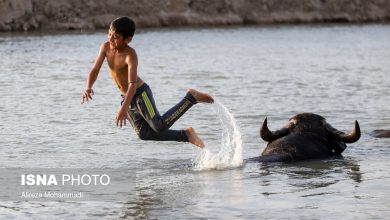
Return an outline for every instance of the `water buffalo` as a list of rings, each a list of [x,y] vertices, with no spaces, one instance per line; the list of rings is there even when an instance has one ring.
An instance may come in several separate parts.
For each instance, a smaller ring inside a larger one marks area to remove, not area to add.
[[[276,131],[270,131],[267,125],[267,117],[264,121],[260,131],[261,138],[269,143],[262,153],[260,157],[250,158],[249,161],[272,162],[289,162],[320,158],[324,158],[336,155],[340,155],[347,147],[346,143],[352,143],[358,141],[361,135],[359,124],[355,120],[355,126],[351,133],[344,133],[332,127],[322,116],[310,113],[304,113],[293,116],[284,127]]]
[[[378,138],[390,138],[390,130],[373,130],[375,131],[371,132],[371,135]]]

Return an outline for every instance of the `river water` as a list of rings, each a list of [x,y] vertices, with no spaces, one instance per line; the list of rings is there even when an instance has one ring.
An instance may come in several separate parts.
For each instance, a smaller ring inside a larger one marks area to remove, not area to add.
[[[212,105],[196,104],[175,124],[174,128],[194,127],[206,143],[207,152],[197,149],[190,144],[170,142],[146,142],[138,139],[131,127],[117,128],[114,123],[115,115],[119,108],[121,97],[109,74],[105,63],[94,87],[95,99],[86,105],[80,105],[80,96],[85,85],[85,81],[101,43],[106,40],[106,33],[0,34],[0,118],[0,167],[39,168],[127,168],[136,174],[135,188],[135,196],[125,201],[0,201],[0,219],[11,219],[229,219],[387,219],[390,214],[390,139],[378,139],[369,135],[372,130],[385,128],[390,129],[390,25],[316,25],[312,26],[269,26],[213,28],[148,29],[139,31],[131,44],[136,50],[139,58],[139,74],[151,87],[160,112],[164,112],[176,103],[190,87],[212,94],[218,103]],[[362,129],[362,136],[358,142],[348,145],[342,158],[286,164],[242,163],[242,159],[258,156],[267,144],[259,136],[259,127],[266,116],[270,129],[277,129],[284,125],[290,117],[301,112],[312,112],[324,116],[330,124],[341,130],[350,131],[357,119]]]

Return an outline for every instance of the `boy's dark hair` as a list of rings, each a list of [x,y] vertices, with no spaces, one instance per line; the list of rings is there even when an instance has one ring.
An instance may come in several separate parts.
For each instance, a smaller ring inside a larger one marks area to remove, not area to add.
[[[130,36],[132,37],[134,36],[135,28],[135,24],[133,20],[127,17],[119,17],[112,21],[110,25],[110,31],[112,31],[118,33],[124,38],[126,38]]]

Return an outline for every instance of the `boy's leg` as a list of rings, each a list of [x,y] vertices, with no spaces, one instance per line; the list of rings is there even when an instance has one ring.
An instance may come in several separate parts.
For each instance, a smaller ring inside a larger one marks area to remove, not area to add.
[[[159,133],[169,129],[177,119],[181,117],[190,107],[195,104],[196,100],[189,94],[184,98],[177,104],[163,115],[161,116],[158,111],[154,100],[152,92],[149,87],[146,87],[138,97],[137,95],[136,104],[137,108],[144,118],[155,132]]]
[[[198,137],[194,129],[190,127],[183,130],[173,130],[169,129],[165,131],[157,133],[152,129],[149,125],[140,115],[136,116],[136,112],[129,113],[129,120],[140,139],[145,140],[168,141],[189,142],[203,149],[204,145],[202,140]]]
[[[194,129],[190,127],[183,130],[168,130],[158,133],[153,130],[146,121],[141,115],[135,107],[130,107],[128,110],[128,119],[139,137],[143,140],[149,140],[170,141],[189,142],[203,149],[204,145],[202,140],[198,137]],[[135,106],[132,102],[131,106]]]
[[[208,102],[210,103],[214,101],[209,95],[199,92],[195,90],[189,90],[184,98],[177,104],[161,116],[156,108],[155,103],[152,92],[149,87],[146,87],[138,97],[136,101],[137,107],[142,114],[144,118],[153,129],[153,130],[157,132],[161,132],[170,128],[186,111],[199,101],[202,102]]]
[[[145,140],[168,141],[190,142],[188,136],[184,130],[167,130],[160,132],[156,132],[149,124],[145,119],[140,111],[140,110],[136,105],[135,103],[131,103],[131,104],[128,110],[128,119],[140,139]],[[139,97],[133,97],[136,101]]]
[[[211,96],[207,94],[199,92],[193,89],[190,89],[182,100],[177,104],[166,112],[162,117],[163,118],[165,123],[168,128],[172,126],[185,112],[195,104],[199,102],[211,103],[214,101]]]

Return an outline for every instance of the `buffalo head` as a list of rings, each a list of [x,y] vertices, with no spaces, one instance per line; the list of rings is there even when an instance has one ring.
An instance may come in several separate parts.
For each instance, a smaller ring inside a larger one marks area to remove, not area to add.
[[[352,143],[357,141],[361,135],[359,124],[356,120],[353,130],[349,133],[345,133],[334,128],[329,124],[326,121],[322,116],[310,113],[303,113],[292,117],[286,125],[280,129],[275,131],[270,131],[267,125],[267,117],[264,121],[260,131],[261,138],[269,143],[262,153],[261,157],[256,158],[262,161],[297,161],[301,160],[327,157],[340,154],[345,150],[347,146],[345,143]]]

